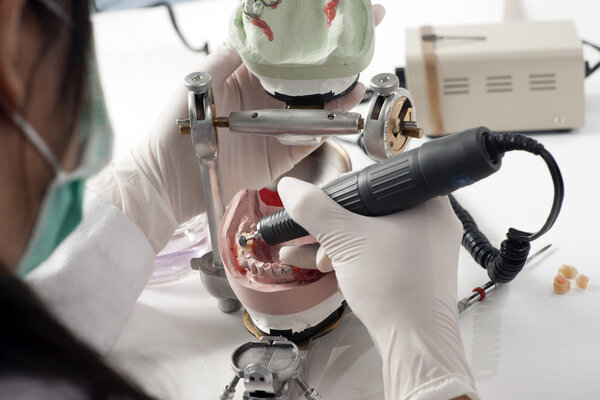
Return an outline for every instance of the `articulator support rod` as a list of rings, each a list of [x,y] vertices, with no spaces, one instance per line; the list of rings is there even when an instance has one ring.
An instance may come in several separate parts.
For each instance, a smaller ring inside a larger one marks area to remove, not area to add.
[[[218,248],[218,229],[225,211],[220,173],[218,164],[217,153],[216,128],[213,123],[213,97],[211,87],[211,78],[209,74],[201,73],[192,73],[185,78],[185,84],[188,90],[188,100],[189,118],[187,122],[192,138],[192,142],[196,157],[199,159],[203,192],[205,199],[212,249],[212,265],[207,267],[207,271],[211,276],[210,280],[204,280],[230,289],[226,279],[222,260]],[[238,310],[241,306],[231,291],[232,298],[218,298],[219,308],[224,312],[232,312]],[[208,288],[210,293],[217,290],[222,292],[221,288]]]

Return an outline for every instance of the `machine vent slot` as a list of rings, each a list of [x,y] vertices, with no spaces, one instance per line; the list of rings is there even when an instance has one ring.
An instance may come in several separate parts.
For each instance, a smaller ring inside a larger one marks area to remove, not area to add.
[[[513,79],[512,75],[496,75],[492,76],[486,76],[486,93],[505,93],[513,91]]]
[[[469,78],[465,77],[452,77],[448,78],[443,78],[443,95],[455,95],[470,94],[470,87]]]
[[[538,73],[534,74],[529,74],[529,87],[530,91],[552,91],[556,90],[556,77],[555,73]]]

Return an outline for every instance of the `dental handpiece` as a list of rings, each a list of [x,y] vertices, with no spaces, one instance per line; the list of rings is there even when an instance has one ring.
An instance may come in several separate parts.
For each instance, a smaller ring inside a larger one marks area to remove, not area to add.
[[[479,127],[430,141],[417,148],[369,166],[357,172],[343,176],[321,187],[330,197],[347,210],[366,216],[383,216],[400,211],[438,196],[447,195],[460,188],[471,184],[491,175],[500,168],[503,153],[496,151],[486,138],[490,135],[499,135],[483,127]],[[256,232],[249,236],[239,236],[239,244],[245,247],[250,239],[260,239],[270,246],[309,235],[307,231],[290,218],[284,208],[276,213],[264,217],[259,221]]]

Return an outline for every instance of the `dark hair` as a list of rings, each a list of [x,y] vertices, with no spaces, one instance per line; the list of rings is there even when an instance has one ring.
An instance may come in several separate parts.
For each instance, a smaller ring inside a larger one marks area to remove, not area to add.
[[[58,72],[61,78],[59,95],[56,99],[56,103],[52,105],[56,111],[71,117],[64,119],[65,126],[62,127],[67,134],[59,141],[59,152],[65,149],[78,119],[82,99],[88,89],[86,80],[88,53],[90,49],[92,35],[91,31],[90,12],[88,1],[74,0],[51,0],[58,3],[70,20],[70,24],[62,20],[43,3],[37,0],[28,0],[26,10],[31,12],[35,20],[43,30],[45,39],[41,46],[41,51],[37,56],[26,90],[27,99],[33,94],[33,77],[36,73],[38,68],[43,64],[46,54],[52,50],[57,41],[56,39],[61,32],[67,32],[69,39],[63,71]],[[57,154],[59,158],[63,155]]]
[[[91,399],[121,398],[146,400],[151,398],[104,363],[99,355],[78,339],[52,316],[33,292],[19,279],[10,274],[7,268],[0,263],[0,304],[3,319],[0,331],[0,377],[19,377],[61,382],[73,386]],[[87,60],[91,37],[88,0],[60,0],[60,6],[67,12],[72,23],[67,25],[43,3],[37,0],[28,0],[25,11],[31,14],[45,33],[45,42],[37,58],[33,74],[43,61],[46,53],[51,50],[61,29],[70,29],[69,41],[64,71],[60,71],[61,78],[61,94],[54,107],[72,116],[66,123],[61,149],[65,147],[76,123],[79,109],[86,90]],[[32,94],[31,80],[27,90],[27,97]]]
[[[0,332],[0,377],[22,377],[61,382],[71,385],[92,399],[122,398],[127,399],[150,399],[150,397],[130,383],[101,361],[100,357],[53,318],[30,288],[0,265],[0,305],[2,309],[3,323]]]

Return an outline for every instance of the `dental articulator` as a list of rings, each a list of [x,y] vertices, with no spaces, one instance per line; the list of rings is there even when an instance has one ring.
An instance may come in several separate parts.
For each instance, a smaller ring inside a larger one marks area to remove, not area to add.
[[[486,269],[490,279],[477,293],[462,300],[458,305],[462,312],[495,288],[514,279],[528,260],[531,243],[549,230],[557,219],[562,203],[564,188],[560,171],[552,155],[536,140],[520,134],[494,132],[482,126],[429,141],[414,149],[405,151],[411,138],[422,138],[423,132],[417,122],[412,94],[400,86],[396,75],[387,73],[378,74],[370,81],[374,94],[366,114],[323,110],[323,103],[341,96],[353,88],[367,56],[369,61],[372,54],[372,43],[366,43],[367,50],[357,51],[361,62],[341,76],[328,64],[329,58],[321,63],[323,70],[299,66],[293,71],[268,64],[246,51],[240,51],[243,61],[260,79],[267,93],[282,101],[282,109],[235,111],[226,116],[217,116],[219,105],[214,103],[210,75],[203,72],[190,73],[185,79],[188,95],[188,117],[176,120],[181,133],[190,135],[195,154],[199,161],[213,252],[192,261],[209,293],[216,298],[221,312],[234,312],[240,308],[240,299],[249,313],[259,340],[241,345],[232,355],[232,365],[235,376],[221,395],[220,399],[233,399],[236,385],[242,380],[245,386],[244,399],[289,399],[299,394],[308,399],[319,399],[319,394],[306,383],[304,358],[307,345],[298,344],[296,332],[283,329],[267,329],[276,322],[248,302],[245,292],[231,284],[234,278],[220,254],[228,249],[219,248],[219,228],[226,212],[219,169],[217,148],[218,128],[228,128],[233,134],[271,136],[286,145],[317,145],[329,137],[363,134],[365,151],[376,162],[359,171],[344,175],[322,186],[323,190],[342,207],[359,214],[370,216],[384,215],[400,211],[437,196],[450,196],[453,209],[463,224],[463,245],[479,265]],[[548,166],[554,186],[554,197],[550,214],[540,230],[532,233],[510,228],[499,249],[494,248],[469,215],[451,195],[456,190],[485,178],[499,170],[505,152],[521,150],[540,156]],[[232,31],[244,30],[237,37],[253,38],[264,47],[281,36],[278,28],[285,25],[286,12],[301,17],[310,11],[289,0],[269,1],[246,1],[238,7],[232,21]],[[258,242],[268,251],[271,246],[307,236],[307,232],[281,209],[266,209],[256,225],[256,231],[249,237],[232,233],[233,245],[243,249]],[[326,33],[336,25],[336,19],[349,18],[361,11],[366,19],[372,19],[369,1],[333,0],[321,5],[322,20],[317,28]],[[342,317],[345,304],[340,297],[321,317],[327,323],[314,325],[309,335],[316,337],[334,328]],[[366,41],[373,41],[373,22],[363,27]],[[241,275],[251,273],[243,269],[233,273]],[[283,21],[276,18],[280,11]],[[303,69],[309,72],[302,76]]]

